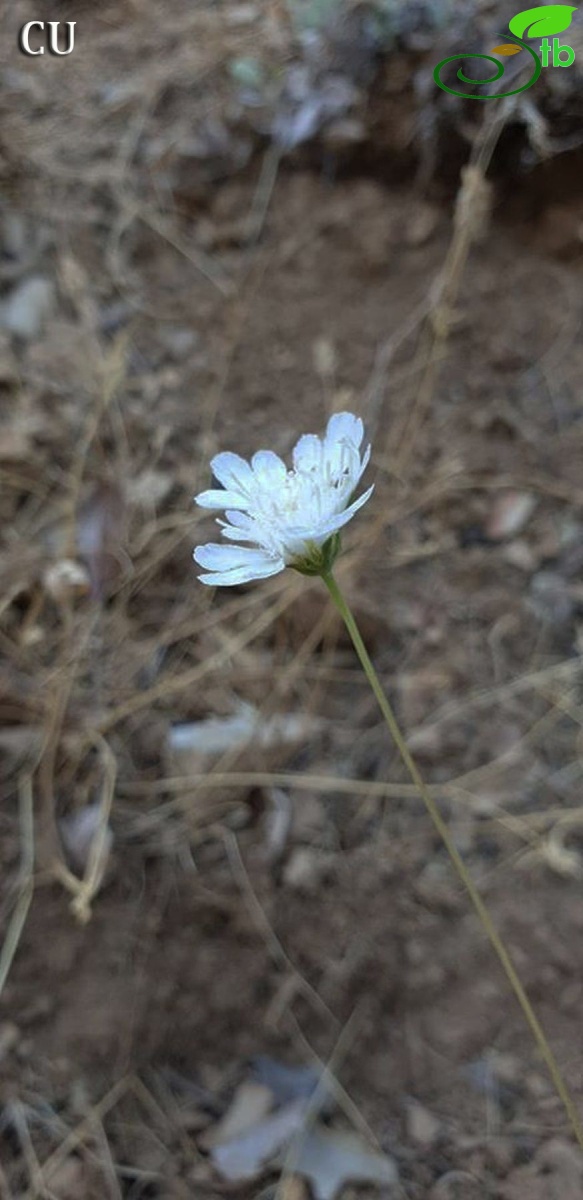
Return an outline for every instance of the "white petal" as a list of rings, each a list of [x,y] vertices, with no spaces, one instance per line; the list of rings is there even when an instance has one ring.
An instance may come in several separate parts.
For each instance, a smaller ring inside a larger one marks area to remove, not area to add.
[[[293,450],[293,460],[294,468],[299,471],[306,472],[319,469],[322,462],[322,443],[320,438],[315,435],[308,434],[301,436]]]
[[[350,443],[358,450],[364,434],[363,421],[349,412],[342,412],[331,416],[326,429],[325,444],[327,448],[341,441]]]
[[[261,540],[255,527],[246,530],[223,522],[218,522],[222,526],[221,530],[222,536],[228,539],[245,543],[246,542],[260,544]]]
[[[243,509],[247,508],[249,501],[247,497],[240,493],[227,490],[213,489],[202,492],[194,497],[195,503],[204,508],[211,509],[220,509],[224,508],[237,509]]]
[[[332,533],[336,532],[347,524],[358,510],[365,504],[370,497],[374,489],[374,484],[367,491],[342,512],[321,523],[317,528],[310,533],[305,534],[306,540],[316,540],[319,542],[329,537]]]
[[[226,515],[228,520],[224,521],[219,519],[217,523],[221,526],[222,537],[236,541],[255,543],[256,546],[272,554],[279,555],[281,548],[280,540],[276,538],[272,530],[261,523],[250,517],[246,513],[229,510]]]
[[[287,472],[284,462],[273,452],[268,450],[260,450],[253,455],[252,466],[256,482],[263,487],[277,487],[282,485],[286,478]]]
[[[221,452],[211,460],[211,468],[215,477],[226,489],[235,493],[247,493],[254,485],[253,474],[250,466],[243,458],[236,454],[229,452]]]
[[[272,576],[284,570],[286,565],[283,560],[279,560],[275,565],[270,565],[266,570],[239,568],[230,572],[202,574],[198,576],[199,581],[210,586],[235,586]]]
[[[260,532],[256,523],[246,512],[230,510],[226,510],[226,521],[217,518],[217,523],[222,527],[221,530],[223,537],[232,538],[236,540],[257,542],[260,541]]]
[[[370,460],[371,454],[371,445],[369,444],[364,454],[359,470],[356,482],[358,482],[362,476]]]
[[[211,570],[228,570],[249,564],[256,561],[263,561],[266,557],[265,551],[239,546],[210,543],[195,547],[194,558],[199,565]]]
[[[214,543],[196,547],[194,554],[195,561],[201,566],[210,569],[211,573],[198,576],[201,581],[212,586],[232,586],[258,579],[262,579],[276,574],[284,569],[285,564],[282,558],[276,558],[264,551],[236,546],[225,546]]]

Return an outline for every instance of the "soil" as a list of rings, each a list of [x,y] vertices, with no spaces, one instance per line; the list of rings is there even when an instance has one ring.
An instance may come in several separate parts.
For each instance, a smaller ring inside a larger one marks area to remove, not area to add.
[[[82,30],[92,29],[91,61],[9,63],[6,240],[18,209],[24,236],[3,262],[27,266],[2,276],[5,304],[27,274],[48,278],[55,288],[41,327],[28,337],[5,332],[3,475],[2,734],[6,757],[0,843],[7,927],[20,884],[27,779],[33,779],[36,866],[34,892],[0,1001],[0,1193],[9,1196],[211,1198],[225,1193],[198,1140],[225,1109],[251,1058],[266,1054],[290,1064],[327,1061],[382,1148],[396,1159],[407,1200],[575,1200],[583,1194],[583,1157],[519,1008],[421,803],[411,788],[320,582],[292,575],[216,594],[197,583],[191,546],[212,537],[212,521],[192,507],[192,494],[209,484],[208,458],[219,448],[250,454],[261,445],[287,455],[300,432],[321,429],[334,409],[359,412],[373,443],[374,498],[351,526],[338,572],[419,765],[504,938],[578,1106],[583,1113],[580,690],[583,540],[581,295],[583,207],[573,155],[560,160],[561,191],[553,194],[548,164],[522,176],[510,199],[504,178],[490,186],[425,404],[436,283],[451,245],[455,206],[448,178],[421,189],[412,173],[391,182],[370,163],[330,172],[326,155],[279,161],[271,193],[264,192],[266,148],[208,178],[208,157],[183,157],[175,145],[205,105],[198,87],[188,111],[186,75],[243,38],[199,14],[207,42],[196,43],[178,2],[171,12],[183,59],[168,82],[145,4],[97,13],[72,4]],[[180,758],[168,746],[173,725],[232,715],[244,701],[266,722],[273,713],[303,713],[309,724],[293,743]],[[109,762],[114,763],[111,852],[85,924],[71,912],[71,872],[83,874],[87,848],[62,849],[68,821],[102,799]],[[78,588],[59,590],[49,569],[72,559],[86,572]],[[124,78],[127,89],[100,118],[98,95]],[[237,1194],[262,1197],[275,1187],[273,1172]],[[285,832],[276,845],[272,814],[282,809]],[[152,94],[141,72],[160,64]],[[259,199],[265,215],[247,240]],[[55,100],[57,70],[67,92]]]

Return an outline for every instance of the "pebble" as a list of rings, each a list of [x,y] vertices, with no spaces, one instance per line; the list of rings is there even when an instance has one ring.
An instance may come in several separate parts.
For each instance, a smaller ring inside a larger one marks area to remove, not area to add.
[[[566,580],[559,573],[551,571],[540,571],[532,578],[528,602],[529,606],[539,620],[550,626],[558,627],[567,624],[573,617],[575,605]]]
[[[484,1189],[474,1177],[464,1171],[452,1170],[443,1175],[436,1183],[429,1194],[429,1200],[484,1200]]]
[[[516,1155],[516,1150],[513,1140],[500,1136],[489,1138],[486,1144],[486,1154],[488,1163],[497,1174],[501,1176],[506,1176],[513,1166]]]
[[[11,294],[0,312],[0,324],[12,334],[26,340],[32,340],[39,335],[47,318],[54,308],[55,298],[54,286],[50,280],[42,276],[32,276],[21,282]]]
[[[405,229],[405,240],[408,245],[414,248],[424,245],[431,239],[439,224],[441,217],[441,213],[439,209],[426,203],[419,206],[407,222]]]
[[[48,567],[43,574],[43,584],[45,589],[52,598],[59,603],[74,599],[79,596],[88,595],[91,589],[91,579],[86,569],[81,563],[71,559],[62,559]]]
[[[509,491],[499,494],[495,499],[485,526],[486,536],[493,541],[503,540],[519,533],[524,529],[535,509],[537,502],[537,498],[528,492]]]
[[[537,558],[533,550],[525,540],[517,538],[509,542],[502,550],[501,557],[510,565],[526,573],[531,573],[536,569],[537,563]]]
[[[286,885],[299,890],[314,891],[320,886],[330,871],[335,856],[321,853],[308,847],[298,847],[292,854],[284,872],[284,881]]]
[[[407,1132],[411,1140],[423,1149],[430,1149],[438,1140],[441,1129],[441,1123],[439,1119],[420,1103],[412,1100],[407,1107]]]
[[[465,906],[465,900],[459,888],[453,881],[449,865],[445,866],[438,862],[430,862],[414,885],[415,896],[432,911],[436,911],[451,914],[457,913],[463,910]]]
[[[184,359],[195,349],[199,340],[197,333],[188,327],[177,326],[162,329],[159,334],[159,338],[166,349],[175,359]]]
[[[20,1039],[20,1032],[17,1026],[13,1022],[5,1021],[0,1024],[0,1061],[14,1049]]]
[[[57,1200],[76,1200],[80,1197],[87,1194],[87,1182],[86,1169],[82,1160],[71,1155],[47,1174],[47,1187],[50,1187],[50,1194]]]
[[[256,5],[247,3],[242,3],[231,8],[226,12],[225,17],[226,24],[231,27],[237,28],[254,23],[259,18],[259,10]]]

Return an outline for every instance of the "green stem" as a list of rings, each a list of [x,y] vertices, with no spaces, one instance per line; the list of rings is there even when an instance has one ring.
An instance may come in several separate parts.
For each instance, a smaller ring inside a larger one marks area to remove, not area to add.
[[[456,871],[468,894],[485,932],[501,964],[548,1069],[551,1079],[562,1102],[578,1143],[583,1150],[583,1128],[575,1105],[542,1027],[533,1009],[507,949],[473,880],[454,842],[436,803],[424,782],[402,734],[391,706],[383,690],[352,613],[332,573],[321,576],[345,624],[364,672],[375,696],[387,726],[406,768],[422,799],[434,825],[441,838]]]

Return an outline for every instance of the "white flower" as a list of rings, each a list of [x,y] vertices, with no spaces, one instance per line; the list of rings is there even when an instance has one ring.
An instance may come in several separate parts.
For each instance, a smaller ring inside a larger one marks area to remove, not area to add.
[[[362,420],[349,413],[340,413],[330,417],[324,437],[304,434],[293,449],[293,469],[289,470],[277,454],[267,450],[259,450],[249,463],[235,453],[219,453],[211,462],[212,471],[224,490],[207,490],[195,497],[196,503],[206,509],[225,510],[226,521],[218,519],[224,538],[243,545],[209,544],[195,547],[194,560],[208,572],[198,577],[202,582],[211,585],[236,585],[274,575],[291,566],[310,573],[320,573],[331,561],[338,547],[330,541],[372,494],[373,486],[356,500],[351,498],[370,458],[370,445],[361,459],[360,449],[364,432]]]

